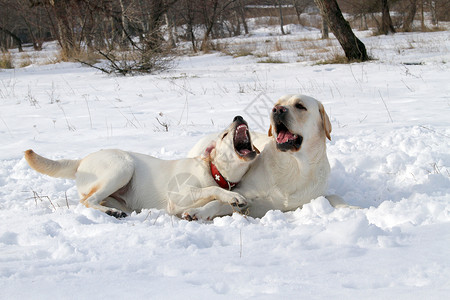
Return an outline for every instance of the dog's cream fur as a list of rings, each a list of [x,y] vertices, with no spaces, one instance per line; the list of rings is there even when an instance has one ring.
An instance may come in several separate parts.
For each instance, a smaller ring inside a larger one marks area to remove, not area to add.
[[[166,209],[168,213],[178,215],[188,208],[199,207],[213,200],[230,205],[242,205],[246,203],[244,197],[237,193],[222,189],[215,182],[210,171],[210,162],[214,163],[220,172],[228,181],[238,182],[247,171],[250,165],[256,156],[247,127],[245,127],[248,138],[249,151],[245,151],[245,155],[241,155],[234,143],[238,126],[246,124],[242,117],[236,117],[232,124],[210,145],[205,153],[206,157],[202,156],[177,160],[163,160],[147,155],[119,150],[102,150],[91,154],[80,160],[51,160],[40,156],[31,150],[25,151],[25,158],[31,167],[41,173],[54,177],[75,179],[80,201],[87,207],[91,207],[117,217],[124,217],[128,212],[149,208]]]
[[[331,139],[331,124],[322,104],[313,98],[302,95],[288,95],[281,97],[275,105],[271,115],[271,125],[268,135],[272,138],[269,142],[259,139],[261,143],[267,142],[264,148],[234,191],[244,196],[248,203],[248,215],[255,217],[262,217],[270,210],[290,211],[299,208],[317,197],[325,195],[330,168],[326,152],[326,138]],[[210,219],[216,216],[232,214],[231,208],[213,200],[204,207],[189,209],[183,215],[203,219]],[[331,196],[327,198],[333,206],[337,207],[346,205],[339,196]],[[280,144],[276,140],[283,141],[283,137],[289,136],[293,139],[286,144]],[[199,151],[199,146],[194,146],[194,151]],[[279,128],[284,128],[284,132],[278,132]],[[254,138],[254,142],[257,147],[262,145],[256,143]],[[301,136],[301,144],[297,145]],[[193,156],[193,150],[189,153]],[[287,136],[286,128],[289,132]]]

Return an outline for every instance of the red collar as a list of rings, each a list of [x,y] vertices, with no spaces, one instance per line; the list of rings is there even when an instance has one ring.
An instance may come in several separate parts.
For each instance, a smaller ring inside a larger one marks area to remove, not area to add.
[[[225,179],[214,164],[211,162],[210,161],[210,166],[211,174],[216,183],[222,188],[225,189],[230,190],[238,184],[237,182],[230,182]]]

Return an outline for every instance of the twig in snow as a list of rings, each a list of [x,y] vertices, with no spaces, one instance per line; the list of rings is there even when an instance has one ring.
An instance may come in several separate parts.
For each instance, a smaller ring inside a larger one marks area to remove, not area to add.
[[[167,133],[169,130],[169,126],[166,122],[162,122],[157,118],[159,117],[155,117],[158,122],[165,130]],[[162,116],[162,113],[159,114]]]
[[[240,258],[242,258],[243,247],[242,236],[242,229],[240,229]]]
[[[67,192],[65,192],[65,197],[67,208],[70,209],[68,201]]]
[[[28,93],[26,97],[27,101],[28,100],[30,104],[31,105],[37,108],[41,108],[40,107],[38,100],[32,95],[31,88],[32,87],[28,86]]]
[[[155,219],[154,223],[152,224],[155,225],[157,221],[157,220],[159,217],[161,213],[160,211]]]
[[[68,120],[67,116],[63,108],[61,107],[63,106],[58,105],[62,112],[63,112],[67,126],[69,131],[74,131],[76,130],[74,126],[70,125],[69,121]]]
[[[149,211],[147,215],[143,221],[144,223],[146,221],[151,214],[151,211]]]
[[[0,116],[0,118],[7,129],[9,134],[10,134],[11,137],[13,137],[13,136],[7,124],[4,119]]]
[[[450,138],[450,136],[449,136],[445,134],[440,133],[432,129],[422,125],[419,126],[419,127],[430,131],[439,135],[441,135],[445,137]]]
[[[90,128],[93,129],[93,125],[92,121],[91,114],[87,98],[88,98],[88,95],[83,95],[83,96],[85,100],[89,116],[90,124]]]
[[[41,200],[39,201],[43,202],[43,199],[41,198],[46,198],[50,203],[51,205],[54,209],[56,212],[56,208],[55,206],[52,202],[49,196],[43,196],[39,195],[39,193],[33,190],[32,189],[33,195],[33,197],[31,197],[35,200],[36,206],[37,204],[37,200]]]
[[[393,123],[393,119],[392,118],[389,110],[382,96],[380,91],[378,91],[381,99],[385,107],[391,122],[392,123]]]
[[[188,100],[188,96],[186,95],[185,103],[179,120],[177,125],[180,125],[185,111],[186,109],[186,125],[188,122],[188,112],[189,114],[188,110],[189,106]]]

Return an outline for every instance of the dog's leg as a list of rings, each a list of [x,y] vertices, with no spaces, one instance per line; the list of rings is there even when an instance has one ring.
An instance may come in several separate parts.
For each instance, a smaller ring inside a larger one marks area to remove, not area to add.
[[[208,210],[209,212],[204,214],[213,217],[218,215],[214,212],[217,210],[219,214],[223,211],[223,215],[230,214],[235,210],[239,210],[239,207],[244,207],[247,203],[244,197],[238,193],[226,190],[216,186],[212,186],[204,188],[190,187],[190,189],[185,191],[190,193],[192,204],[186,206],[182,206],[174,201],[169,201],[167,210],[171,213],[183,217],[182,214],[190,209],[203,207],[207,205],[211,202],[217,203],[216,206],[212,204]]]
[[[238,209],[228,204],[226,204],[220,201],[214,200],[201,207],[195,208],[191,208],[182,213],[182,218],[190,221],[195,220],[207,220],[207,221],[211,220],[215,217],[227,215],[231,215],[231,214]]]
[[[100,181],[91,185],[87,193],[81,194],[81,198],[80,202],[86,206],[99,210],[114,217],[119,218],[125,217],[128,215],[119,207],[126,208],[126,203],[122,200],[125,203],[120,203],[118,196],[114,196],[116,192],[122,189],[129,184],[132,177],[132,173],[123,171],[122,172],[112,173],[112,176],[102,176]],[[124,210],[128,212],[128,209]]]
[[[128,215],[124,212],[118,209],[104,206],[105,203],[109,201],[108,198],[117,188],[110,184],[107,183],[102,185],[100,184],[94,184],[88,193],[84,195],[80,201],[83,204],[87,207],[97,209],[109,215],[113,216],[117,218],[122,218]]]
[[[122,201],[125,207],[125,202],[121,197],[129,188],[135,170],[133,159],[126,152],[115,150],[104,150],[91,155],[82,160],[78,169],[76,177],[77,187],[80,197],[80,202],[87,207],[93,208],[118,218],[125,217],[126,213],[116,207]],[[106,207],[109,203],[113,207]]]
[[[213,200],[217,200],[221,202],[229,205],[242,207],[247,204],[245,197],[238,193],[226,190],[220,187],[216,186],[211,186],[203,188],[190,188],[191,195],[195,195],[196,199],[193,199],[194,204],[193,207],[203,206],[205,204],[196,205],[196,202],[205,202],[205,200],[208,202]]]

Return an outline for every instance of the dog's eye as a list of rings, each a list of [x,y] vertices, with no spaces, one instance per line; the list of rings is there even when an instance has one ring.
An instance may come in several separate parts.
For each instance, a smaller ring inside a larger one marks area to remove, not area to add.
[[[295,103],[295,107],[298,109],[307,111],[305,110],[307,110],[305,106],[304,107],[301,103],[297,103],[296,105]]]
[[[228,134],[228,132],[225,132],[222,137],[223,140]]]

